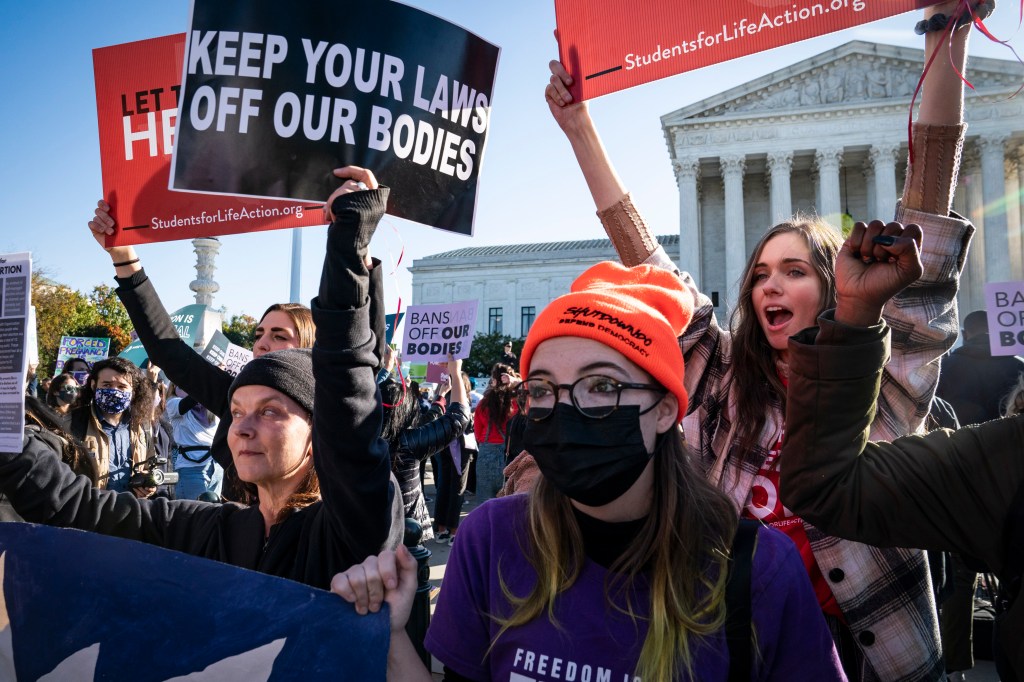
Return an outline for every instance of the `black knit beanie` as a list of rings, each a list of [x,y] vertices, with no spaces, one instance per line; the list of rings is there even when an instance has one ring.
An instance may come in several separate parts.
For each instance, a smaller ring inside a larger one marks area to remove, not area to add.
[[[314,401],[314,380],[312,368],[312,351],[307,348],[293,348],[267,353],[252,360],[245,365],[231,384],[228,396],[229,403],[236,389],[242,386],[253,385],[266,386],[278,390],[291,398],[304,408],[308,413],[312,414]]]

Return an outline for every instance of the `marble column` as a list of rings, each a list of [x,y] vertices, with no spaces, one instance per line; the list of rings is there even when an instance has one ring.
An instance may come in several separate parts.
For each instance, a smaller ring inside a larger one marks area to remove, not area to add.
[[[893,217],[897,199],[896,170],[896,161],[900,146],[898,142],[883,142],[872,146],[869,154],[874,170],[874,202],[871,206],[873,215],[865,217],[869,220],[876,219],[888,220]]]
[[[673,166],[675,172],[679,194],[680,221],[679,226],[680,243],[678,265],[681,271],[690,273],[699,287],[702,283],[701,273],[702,249],[700,222],[700,209],[698,183],[700,168],[699,159],[692,157],[679,159]]]
[[[818,210],[819,215],[839,230],[842,223],[841,217],[842,210],[839,171],[843,152],[843,148],[825,148],[816,151],[815,157],[818,174],[819,189],[818,194],[819,199]]]
[[[1004,149],[1007,135],[989,135],[978,139],[981,156],[982,187],[984,206],[985,257],[986,263],[986,282],[1000,282],[1012,280],[1010,262],[1007,217],[1005,206],[1006,182],[1004,160]]]
[[[976,228],[965,269],[965,278],[961,285],[960,304],[960,318],[971,312],[984,307],[984,284],[987,280],[986,256],[987,252],[981,165],[977,146],[965,146],[959,183],[965,188],[964,197],[966,216]]]
[[[197,273],[197,279],[191,282],[189,287],[195,294],[195,300],[196,304],[212,306],[213,302],[213,294],[219,291],[219,284],[212,279],[216,268],[215,258],[219,251],[221,244],[217,238],[195,238],[192,242],[197,258],[195,266]]]
[[[1019,160],[1014,149],[1010,149],[1004,167],[1006,182],[1005,190],[1006,202],[1006,211],[1011,272],[1013,281],[1024,279],[1024,271],[1022,271],[1022,242],[1021,225],[1021,210],[1019,198],[1021,189],[1019,181]]]
[[[770,200],[771,222],[774,225],[787,220],[792,216],[791,175],[793,156],[793,151],[779,151],[777,152],[769,152],[767,156],[767,164],[770,175]]]
[[[720,301],[720,305],[727,311],[735,305],[738,285],[746,261],[745,228],[743,185],[746,158],[742,155],[728,155],[720,158],[721,170],[723,178],[725,207],[725,277],[728,294],[724,302]]]
[[[877,210],[877,197],[874,166],[869,156],[864,162],[862,166],[862,173],[865,181],[866,207],[866,212],[869,214]],[[872,215],[853,215],[854,221],[869,221],[877,217]]]

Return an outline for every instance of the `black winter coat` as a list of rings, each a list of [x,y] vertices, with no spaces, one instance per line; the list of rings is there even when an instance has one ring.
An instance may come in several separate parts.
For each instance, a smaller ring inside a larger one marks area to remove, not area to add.
[[[404,531],[400,498],[390,490],[390,459],[386,442],[379,438],[383,410],[375,380],[376,338],[370,330],[367,270],[352,248],[353,239],[364,246],[385,209],[387,189],[344,195],[335,202],[334,211],[339,220],[330,228],[320,295],[311,305],[318,332],[313,351],[316,409],[313,415],[313,461],[320,481],[322,501],[296,511],[272,527],[266,538],[264,519],[258,507],[184,500],[136,499],[134,495],[95,489],[85,477],[77,476],[60,460],[59,449],[45,435],[27,429],[22,452],[0,453],[0,490],[27,521],[81,529],[146,542],[327,589],[334,574],[385,548],[398,547]]]

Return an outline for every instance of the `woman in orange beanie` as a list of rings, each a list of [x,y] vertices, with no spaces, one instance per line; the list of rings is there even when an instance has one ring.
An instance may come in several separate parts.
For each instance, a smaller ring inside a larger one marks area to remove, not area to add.
[[[489,500],[465,519],[447,566],[444,584],[426,639],[427,649],[444,664],[448,682],[524,679],[726,680],[732,666],[747,666],[747,680],[846,679],[797,552],[783,536],[754,524],[745,524],[743,536],[753,544],[752,554],[731,550],[737,521],[727,497],[708,483],[687,458],[678,422],[687,409],[683,356],[676,340],[691,319],[692,306],[678,277],[652,265],[629,268],[605,262],[591,268],[536,318],[522,350],[523,391],[528,405],[524,443],[543,473],[530,493]],[[416,563],[402,547],[397,553],[385,552],[335,577],[331,588],[365,613],[390,603],[392,628],[388,680],[431,680],[404,630],[416,587]],[[735,584],[747,592],[744,614],[731,599]],[[745,629],[726,632],[726,612]],[[731,563],[747,567],[730,573]]]
[[[711,301],[686,272],[679,275],[694,305],[694,318],[687,332],[678,339],[688,367],[685,383],[692,400],[682,428],[688,442],[713,484],[730,496],[737,514],[761,521],[788,534],[799,549],[851,680],[936,680],[945,676],[927,561],[920,550],[880,549],[828,536],[796,516],[781,503],[778,492],[788,374],[788,337],[816,324],[818,314],[835,305],[835,259],[842,242],[839,231],[820,220],[797,217],[771,228],[755,246],[738,285],[730,330],[722,329]],[[887,441],[919,429],[927,414],[938,378],[939,359],[954,342],[957,328],[956,290],[973,226],[950,213],[965,126],[963,125],[963,86],[956,68],[963,72],[969,23],[955,30],[948,42],[949,54],[938,54],[926,76],[917,122],[913,126],[915,161],[910,167],[895,222],[865,226],[869,240],[865,258],[885,256],[871,245],[874,236],[884,241],[903,234],[905,224],[921,225],[924,235],[924,276],[886,306],[886,319],[893,333],[893,360],[887,365],[871,439]],[[584,103],[574,104],[568,89],[572,80],[558,62],[551,62],[552,76],[544,94],[556,121],[569,140],[599,210],[599,215],[624,263],[658,265],[676,271],[634,205],[613,169]],[[942,33],[927,33],[925,61],[938,50],[946,51]],[[960,12],[962,5],[950,1],[925,10],[926,16]],[[693,156],[716,155],[716,150],[692,150]]]

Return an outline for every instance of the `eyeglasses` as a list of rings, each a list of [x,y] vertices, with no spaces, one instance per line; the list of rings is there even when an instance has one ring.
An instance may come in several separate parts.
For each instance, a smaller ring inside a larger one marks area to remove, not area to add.
[[[559,400],[561,389],[568,389],[572,405],[585,417],[599,419],[608,418],[619,406],[623,390],[640,390],[653,391],[665,395],[668,391],[660,385],[622,382],[603,375],[590,375],[579,378],[571,384],[555,384],[544,379],[534,378],[523,381],[518,388],[519,396],[527,402],[527,417],[533,421],[541,421],[550,416]],[[653,409],[653,405],[640,413],[644,414]]]

